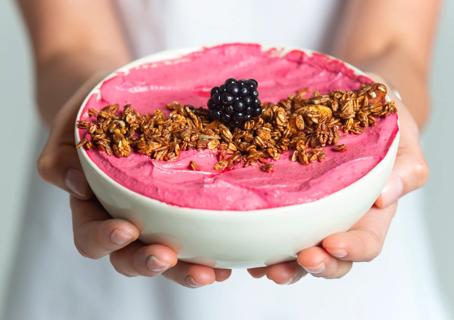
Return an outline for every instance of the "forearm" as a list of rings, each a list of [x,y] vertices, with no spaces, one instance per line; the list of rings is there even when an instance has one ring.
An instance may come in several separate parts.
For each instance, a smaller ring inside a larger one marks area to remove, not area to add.
[[[129,60],[129,50],[124,39],[112,1],[108,0],[88,0],[66,1],[42,0],[17,0],[28,29],[33,49],[36,74],[36,89],[39,112],[46,124],[50,124],[59,109],[63,104],[81,84],[96,74],[105,73],[124,63]],[[97,15],[83,14],[87,12],[95,12]]]
[[[367,0],[351,0],[346,3],[344,15],[336,38],[338,39],[334,49],[334,54],[368,71],[376,73],[384,78],[401,93],[406,105],[421,128],[427,120],[429,112],[428,81],[433,40],[442,0],[383,0],[379,1]]]
[[[399,91],[405,104],[420,128],[422,128],[428,120],[430,107],[430,102],[428,86],[428,75],[411,60],[403,49],[398,47],[391,48],[381,55],[359,60],[352,59],[348,52],[342,53],[342,58],[348,61],[366,71],[374,73],[382,77],[389,82],[390,85]]]
[[[84,82],[93,77],[101,77],[129,60],[129,56],[124,54],[119,55],[115,54],[108,55],[83,52],[73,52],[75,53],[61,54],[55,56],[41,65],[37,65],[36,70],[36,91],[38,110],[45,124],[50,126],[54,117],[58,111],[65,102]]]

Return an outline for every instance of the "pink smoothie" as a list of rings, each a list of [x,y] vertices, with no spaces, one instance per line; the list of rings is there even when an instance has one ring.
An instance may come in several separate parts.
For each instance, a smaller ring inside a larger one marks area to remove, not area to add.
[[[157,161],[143,155],[133,154],[126,158],[117,158],[93,149],[86,152],[91,160],[110,177],[125,187],[143,195],[173,205],[192,208],[223,210],[248,210],[277,207],[311,202],[331,194],[351,184],[366,174],[384,158],[398,130],[396,114],[379,121],[361,135],[344,135],[339,143],[346,143],[349,151],[340,153],[326,149],[326,160],[306,166],[290,161],[289,154],[283,154],[280,160],[274,162],[274,173],[263,173],[257,166],[241,167],[219,173],[212,168],[217,161],[216,154],[211,151],[185,151],[177,161]],[[229,44],[204,49],[177,59],[142,65],[126,73],[120,72],[102,84],[99,94],[91,96],[84,108],[81,119],[88,119],[88,108],[101,108],[108,104],[131,104],[141,113],[149,113],[173,101],[199,106],[205,106],[212,87],[220,84],[230,77],[241,79],[255,78],[258,82],[261,101],[275,102],[302,88],[307,88],[325,93],[337,89],[357,89],[361,84],[372,81],[364,76],[358,76],[344,64],[320,54],[307,55],[297,49],[282,56],[276,49],[264,51],[260,46],[252,44]],[[199,164],[201,171],[188,170],[191,159]]]

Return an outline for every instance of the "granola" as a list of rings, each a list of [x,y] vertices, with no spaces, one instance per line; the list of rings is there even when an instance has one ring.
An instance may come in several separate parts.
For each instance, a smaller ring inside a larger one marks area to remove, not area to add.
[[[125,105],[122,111],[117,104],[107,106],[98,111],[94,109],[88,110],[89,119],[77,121],[77,127],[84,130],[84,136],[77,146],[88,150],[93,148],[118,157],[126,157],[135,152],[148,156],[153,159],[165,161],[177,159],[182,151],[208,149],[217,153],[218,161],[214,166],[215,170],[221,171],[230,169],[239,164],[247,166],[259,163],[261,171],[272,172],[273,166],[270,160],[278,160],[284,153],[291,151],[290,159],[305,165],[326,159],[325,148],[329,146],[335,152],[347,152],[347,147],[343,144],[338,144],[341,132],[348,134],[362,134],[366,128],[375,124],[377,120],[396,112],[395,102],[386,99],[387,88],[381,83],[366,84],[356,91],[334,91],[324,96],[316,92],[309,98],[305,98],[308,89],[303,89],[277,103],[262,103],[263,112],[261,116],[244,123],[243,128],[231,129],[219,121],[210,121],[207,108],[199,108],[174,102],[167,105],[168,116],[161,109],[149,114],[140,114],[130,105]],[[192,161],[188,166],[192,170],[199,170],[198,164]]]

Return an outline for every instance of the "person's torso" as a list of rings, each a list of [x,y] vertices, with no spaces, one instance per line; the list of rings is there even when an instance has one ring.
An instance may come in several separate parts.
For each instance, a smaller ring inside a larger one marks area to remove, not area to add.
[[[227,42],[256,42],[273,45],[280,45],[313,49],[318,50],[327,50],[330,45],[331,37],[341,14],[341,6],[339,0],[320,0],[316,1],[300,0],[232,0],[228,1],[196,0],[117,0],[118,10],[130,42],[136,56],[142,56],[160,50],[171,48],[179,48]]]

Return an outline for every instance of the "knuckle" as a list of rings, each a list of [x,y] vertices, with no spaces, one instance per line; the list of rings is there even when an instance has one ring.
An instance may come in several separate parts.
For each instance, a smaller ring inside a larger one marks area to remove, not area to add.
[[[358,241],[361,243],[361,250],[358,257],[358,261],[370,262],[374,259],[380,254],[382,249],[383,243],[382,237],[381,237],[375,232],[371,230],[363,230],[362,234],[357,236]]]
[[[425,160],[423,159],[419,159],[421,160],[416,161],[413,167],[412,173],[415,178],[417,184],[417,188],[422,186],[427,182],[429,175],[429,168]]]
[[[343,277],[347,274],[347,272],[343,272],[341,273],[337,273],[326,278],[333,279],[339,279]]]
[[[129,272],[128,272],[122,268],[122,265],[119,260],[120,259],[117,254],[114,253],[110,254],[109,259],[111,264],[116,272],[126,277],[135,277],[136,275]]]
[[[75,246],[80,255],[86,258],[90,258],[88,254],[82,246],[75,240],[74,243]]]
[[[43,179],[47,181],[50,180],[50,173],[51,171],[54,166],[54,160],[52,156],[51,156],[47,153],[42,153],[39,157],[37,161],[37,169],[39,174]]]
[[[376,249],[372,251],[366,256],[367,257],[363,260],[366,262],[370,262],[372,261],[380,255],[381,251],[380,249]]]
[[[381,239],[375,232],[369,231],[371,232],[368,232],[370,240],[370,245],[366,247],[368,251],[366,255],[365,261],[368,262],[372,261],[374,259],[379,256],[382,250],[382,246],[383,244]]]
[[[272,279],[276,284],[281,285],[286,285],[290,283],[291,279],[292,278],[281,278],[277,279]]]
[[[334,279],[339,279],[343,277],[348,274],[351,270],[353,265],[350,261],[349,263],[346,263],[341,269],[333,278]]]
[[[368,254],[365,257],[364,261],[366,262],[370,262],[372,261],[379,256],[381,252],[381,248],[377,247],[372,248]]]
[[[86,258],[87,258],[95,260],[99,259],[100,257],[92,253],[80,243],[77,239],[78,238],[74,238],[74,244],[76,248],[80,255]]]

